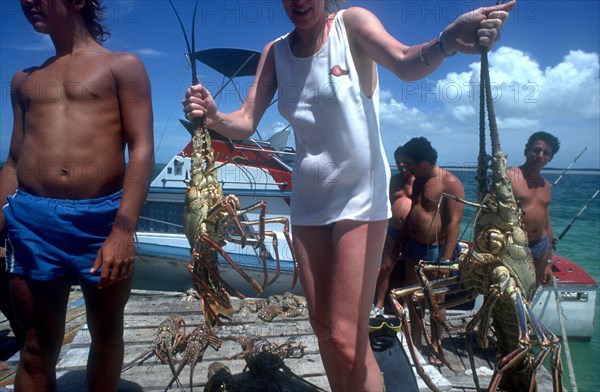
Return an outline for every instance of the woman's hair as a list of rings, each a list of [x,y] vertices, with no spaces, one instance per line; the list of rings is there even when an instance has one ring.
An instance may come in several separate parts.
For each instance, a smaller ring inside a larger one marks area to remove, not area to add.
[[[338,11],[342,8],[342,4],[346,1],[344,0],[325,0],[325,9],[329,12],[334,13]]]
[[[97,42],[100,44],[107,40],[110,34],[106,28],[101,22],[104,18],[105,11],[105,7],[101,5],[101,0],[86,0],[83,9],[81,10],[81,14],[86,24],[87,29]]]

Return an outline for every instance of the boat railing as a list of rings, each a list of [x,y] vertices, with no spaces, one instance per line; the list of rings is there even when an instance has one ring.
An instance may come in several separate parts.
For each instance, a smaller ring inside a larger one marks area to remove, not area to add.
[[[276,157],[278,155],[291,155],[291,156],[295,155],[295,152],[285,151],[279,150],[265,149],[257,143],[257,147],[259,147],[261,151],[262,152],[267,153],[271,155]],[[236,146],[235,148],[239,150],[256,151],[256,148],[248,147],[244,147]]]
[[[242,143],[250,146],[254,146],[257,148],[251,147],[244,147],[239,145],[235,145],[234,148],[239,150],[254,151],[258,148],[262,152],[269,154],[274,160],[288,171],[292,173],[292,169],[287,162],[282,159],[282,156],[287,156],[293,158],[295,155],[295,151],[287,151],[285,145],[290,132],[287,130],[290,126],[289,124],[287,127],[273,135],[268,141],[258,141],[252,138],[246,139]]]
[[[179,228],[183,228],[183,225],[161,220],[151,218],[143,216],[139,216],[139,218],[137,219],[153,222],[163,224]]]
[[[289,183],[285,182],[251,182],[255,187],[260,186],[280,186],[284,188],[289,186]],[[222,186],[225,185],[235,185],[242,184],[246,185],[250,183],[246,181],[233,181],[219,180]],[[182,183],[185,181],[182,179],[176,179],[162,178],[161,181],[164,187],[166,187],[167,183],[171,182],[178,183]]]

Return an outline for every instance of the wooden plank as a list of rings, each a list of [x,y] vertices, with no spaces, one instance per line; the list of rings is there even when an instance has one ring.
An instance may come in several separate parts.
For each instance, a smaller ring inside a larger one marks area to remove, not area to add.
[[[217,351],[210,346],[203,355],[206,360],[217,361],[226,361],[230,358],[242,352],[242,347],[238,342],[226,340],[222,342],[221,348]],[[58,368],[62,369],[72,367],[84,366],[89,350],[89,345],[78,347],[72,346],[69,351],[69,355],[64,357],[58,365]],[[141,355],[149,350],[151,346],[148,344],[134,343],[132,342],[125,345],[124,359],[124,363],[128,364]],[[318,350],[317,341],[315,335],[306,335],[295,338],[292,344],[294,345],[303,344],[305,355],[318,355]],[[282,344],[288,340],[285,338],[269,340],[274,344]],[[156,358],[153,356],[144,362],[153,362]]]
[[[143,301],[129,301],[125,309],[125,314],[134,317],[141,315],[150,315],[157,314],[166,317],[172,315],[187,315],[203,317],[200,302],[196,300],[187,301],[182,299],[186,296],[174,296],[165,298],[149,296]],[[233,315],[232,320],[224,320],[225,323],[243,323],[255,321],[259,321],[257,310],[257,302],[264,301],[264,299],[251,298],[242,300],[232,297],[232,303]],[[304,319],[308,319],[308,315],[305,311],[303,315],[296,317],[287,317],[283,315],[277,315],[273,321],[281,320]],[[240,307],[245,306],[250,313],[245,317],[240,314]]]
[[[314,334],[308,320],[287,320],[282,322],[239,324],[218,327],[215,333],[222,338],[227,338],[256,335],[263,336],[270,339],[286,336],[293,337],[310,334]],[[125,342],[152,342],[156,334],[158,325],[164,318],[159,317],[151,321],[144,316],[137,319],[129,319],[128,326],[124,332],[124,338]],[[89,332],[85,326],[75,337],[72,342],[75,345],[85,345],[90,343],[91,339]],[[188,333],[196,326],[203,325],[201,320],[192,320],[187,323],[186,330]]]
[[[201,315],[194,313],[179,312],[171,314],[160,313],[144,314],[126,314],[124,317],[124,324],[125,328],[157,328],[161,322],[170,316],[180,316],[185,320],[186,327],[204,325],[204,319]],[[242,325],[255,324],[264,324],[268,325],[289,324],[308,322],[308,317],[278,317],[270,322],[265,322],[252,313],[250,316],[241,318],[234,316],[231,321],[225,320],[221,327],[230,327],[234,328]]]
[[[121,383],[137,385],[143,390],[164,390],[172,376],[169,366],[161,363],[157,359],[153,359],[122,372]],[[63,360],[57,370],[57,376],[61,385],[60,378],[67,376],[71,372],[69,390],[85,390],[84,377],[84,372],[87,356],[87,352],[83,349],[70,349],[70,355],[74,358],[67,361]],[[325,379],[322,362],[319,353],[306,355],[301,358],[288,358],[283,362],[298,376],[309,379],[313,379],[319,385],[323,386],[327,385],[321,378]],[[204,358],[202,362],[197,363],[194,370],[194,388],[201,388],[207,383],[208,366],[216,360]],[[231,360],[221,358],[217,361],[225,364],[237,378],[243,377],[246,364],[242,359]],[[182,371],[179,378],[185,388],[189,388],[190,367],[186,366]],[[73,374],[79,374],[82,379],[77,383]],[[71,389],[77,384],[84,389]]]
[[[244,371],[245,363],[243,359],[228,359],[242,350],[240,344],[230,339],[241,336],[260,335],[275,343],[281,343],[287,339],[291,339],[306,346],[304,358],[286,358],[285,363],[293,372],[324,389],[330,390],[318,350],[318,344],[308,320],[304,317],[296,319],[284,319],[279,317],[269,323],[257,319],[256,312],[245,318],[233,316],[233,321],[216,329],[216,334],[225,339],[218,352],[208,347],[201,362],[196,365],[193,388],[201,391],[206,382],[208,365],[217,361],[227,364],[237,380],[244,380],[249,374]],[[184,317],[188,334],[195,326],[204,325],[198,301],[181,301],[182,294],[144,292],[133,295],[126,308],[125,327],[125,363],[129,363],[151,346],[158,326],[168,315],[179,314]],[[474,383],[469,371],[470,367],[464,346],[464,334],[454,331],[444,338],[445,355],[457,371],[456,375],[444,367],[439,369],[426,363],[426,359],[420,356],[419,360],[426,372],[442,390],[453,392],[474,390]],[[70,345],[65,349],[57,370],[59,391],[85,391],[85,374],[90,338],[87,326],[82,325]],[[163,391],[171,377],[171,369],[154,356],[124,372],[118,388],[123,391]],[[477,354],[477,366],[492,368],[495,357],[493,351]],[[543,371],[538,375],[539,391],[551,390],[548,373]],[[243,300],[232,298],[232,304],[236,310],[245,305],[252,311],[257,299]],[[189,366],[181,374],[180,379],[185,388],[189,388]],[[421,391],[430,390],[417,375],[418,386]],[[480,376],[481,386],[487,386],[490,376]],[[406,341],[399,335],[407,353]],[[74,314],[73,323],[81,319]]]
[[[137,374],[132,377],[124,376],[120,380],[117,388],[119,392],[153,392],[164,391],[166,386],[164,379],[160,379],[161,375],[154,377],[152,371],[145,374]],[[57,373],[57,389],[62,392],[83,392],[87,390],[85,379],[84,370],[74,370],[72,371]],[[307,376],[303,378],[326,391],[330,391],[326,377],[322,376]],[[194,391],[202,391],[206,383],[206,379],[197,380],[198,377],[195,371],[194,383],[193,387]],[[189,378],[181,378],[182,383],[189,391]],[[244,385],[245,377],[241,375],[234,375],[235,379],[239,381]],[[178,388],[175,386],[170,389],[175,392]]]

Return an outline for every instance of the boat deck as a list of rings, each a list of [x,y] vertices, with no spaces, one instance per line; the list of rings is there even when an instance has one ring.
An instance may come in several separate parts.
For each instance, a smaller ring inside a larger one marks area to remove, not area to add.
[[[127,304],[125,318],[125,363],[129,363],[151,345],[159,323],[170,315],[180,315],[185,319],[187,333],[203,323],[198,301],[185,301],[182,293],[135,290]],[[288,358],[284,362],[295,374],[324,389],[329,390],[322,363],[318,351],[316,339],[306,317],[288,318],[277,317],[271,322],[262,322],[255,312],[243,317],[236,313],[231,323],[218,329],[217,334],[223,338],[259,335],[275,343],[290,340],[305,345],[305,355],[300,358]],[[74,289],[70,299],[64,343],[57,369],[58,390],[63,391],[85,391],[85,370],[90,340],[85,320],[85,308],[80,290]],[[472,377],[464,370],[469,368],[463,336],[453,334],[444,339],[445,355],[457,372],[456,374],[443,366],[440,371],[429,364],[423,368],[442,391],[475,391]],[[122,373],[119,391],[163,391],[171,378],[171,372],[168,366],[161,363],[154,357]],[[248,372],[244,373],[245,362],[241,359],[226,359],[241,351],[240,345],[232,340],[224,339],[221,349],[216,351],[209,347],[205,353],[203,361],[197,364],[194,372],[193,389],[202,390],[207,381],[207,371],[210,364],[218,361],[228,365],[237,380],[248,380]],[[0,390],[11,390],[18,360],[18,353],[4,361],[0,367]],[[478,352],[476,361],[478,369],[482,367],[492,368],[494,358],[493,352]],[[538,375],[538,391],[552,391],[550,376],[547,371],[543,369]],[[449,314],[450,323],[461,326],[469,313]],[[188,365],[180,375],[181,382],[186,389],[190,386]],[[255,299],[233,300],[234,308],[239,309],[241,304],[246,304],[250,310]],[[3,317],[0,321],[0,331],[8,330],[8,324]],[[430,390],[417,375],[418,384],[421,391]],[[489,380],[489,376],[480,376],[481,383],[485,386]],[[0,340],[7,338],[6,333],[0,333]],[[401,338],[407,353],[406,342]]]

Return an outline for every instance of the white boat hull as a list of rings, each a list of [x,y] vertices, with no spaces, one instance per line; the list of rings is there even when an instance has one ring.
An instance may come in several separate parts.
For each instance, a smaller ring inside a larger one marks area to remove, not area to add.
[[[192,277],[187,270],[190,258],[190,248],[187,238],[181,234],[137,232],[137,257],[136,270],[134,278],[134,288],[170,291],[185,291],[192,287]],[[293,265],[291,260],[289,248],[282,234],[278,233],[280,260],[280,276],[260,295],[233,269],[225,259],[219,255],[220,275],[226,282],[245,296],[252,297],[264,297],[289,291],[295,294],[302,294],[299,282],[292,289],[293,275]],[[223,248],[238,265],[252,278],[262,285],[264,283],[263,266],[257,252],[250,245],[242,248],[238,245],[229,243]],[[276,275],[276,264],[271,239],[267,238],[264,243],[267,250],[267,261],[268,281]]]
[[[594,329],[594,321],[597,285],[583,285],[563,284],[558,286],[558,290],[562,312],[563,323],[566,333],[569,338],[583,338],[588,339],[592,337]],[[540,318],[543,324],[549,328],[553,333],[559,336],[563,335],[560,323],[555,293],[552,286],[544,287],[537,291],[532,302],[534,311]]]
[[[568,337],[579,339],[589,339],[593,336],[596,302],[597,284],[558,284],[558,291],[562,310],[563,324]],[[558,313],[556,301],[556,297],[553,286],[543,286],[537,290],[532,301],[534,311],[544,325],[552,331],[556,336],[563,336]],[[483,296],[479,295],[476,300],[473,309],[479,309],[483,303]]]

